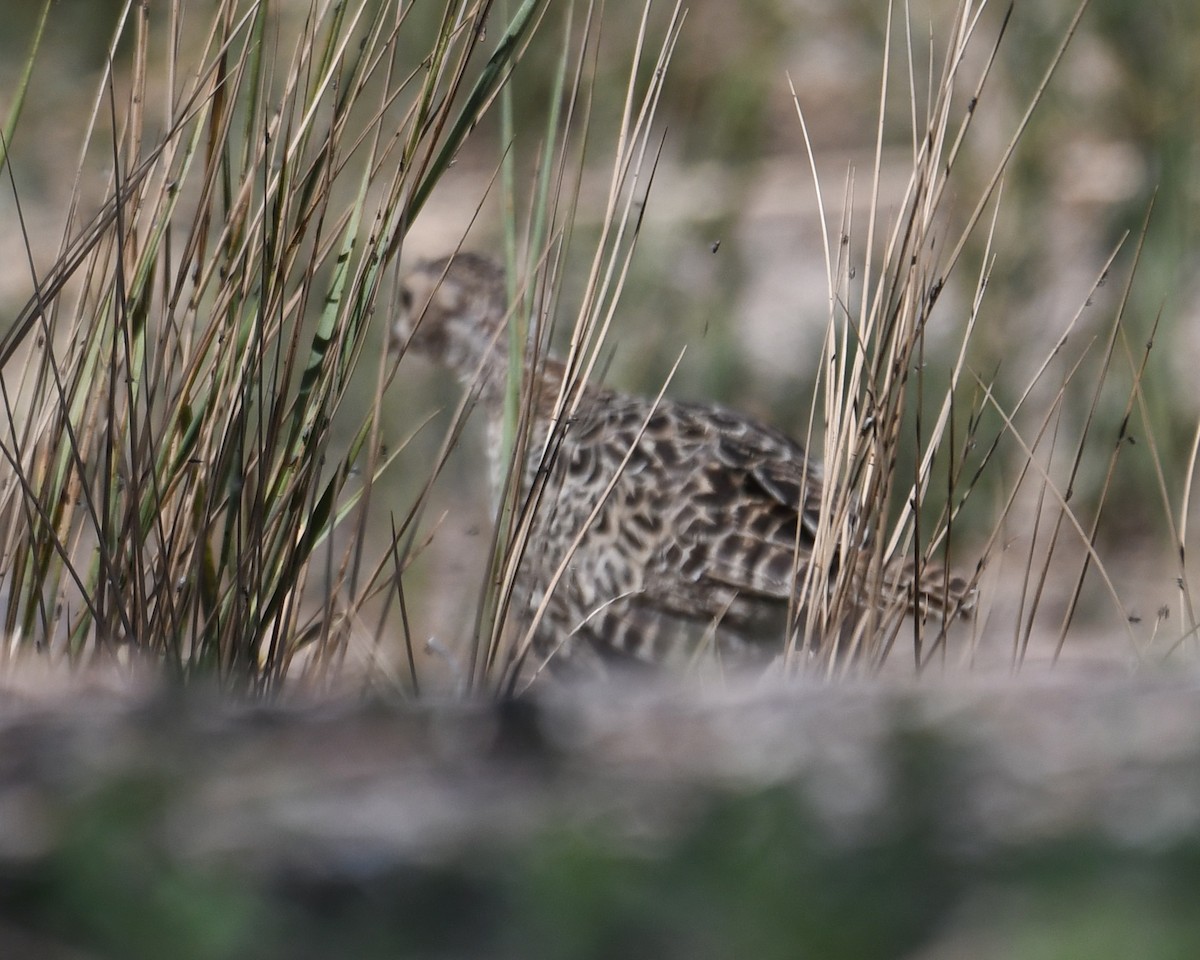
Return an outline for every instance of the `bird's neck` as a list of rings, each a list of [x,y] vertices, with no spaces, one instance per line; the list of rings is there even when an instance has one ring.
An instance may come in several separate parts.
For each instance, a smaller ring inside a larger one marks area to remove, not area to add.
[[[479,383],[479,402],[487,412],[487,442],[493,505],[497,505],[505,477],[511,462],[514,443],[519,444],[522,462],[521,499],[531,490],[539,468],[548,454],[548,444],[559,423],[570,417],[571,396],[561,397],[567,376],[566,366],[556,359],[545,358],[536,365],[524,365],[518,385],[511,384],[507,367],[502,373],[492,370],[490,376]],[[604,389],[589,385],[584,389],[584,400],[589,404],[605,394]]]

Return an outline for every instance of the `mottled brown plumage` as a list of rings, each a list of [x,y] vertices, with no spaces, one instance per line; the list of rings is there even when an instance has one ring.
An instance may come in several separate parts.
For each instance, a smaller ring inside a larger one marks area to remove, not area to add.
[[[518,503],[532,504],[529,544],[519,566],[513,608],[524,625],[531,624],[567,554],[571,554],[533,632],[533,649],[558,672],[594,673],[608,662],[657,663],[690,657],[706,640],[726,656],[774,655],[783,650],[788,608],[807,574],[824,486],[821,466],[788,436],[722,407],[634,397],[588,384],[570,421],[554,430],[550,418],[565,375],[562,364],[548,357],[530,372],[533,412]],[[415,350],[449,369],[475,390],[488,413],[494,482],[503,474],[499,455],[501,414],[508,367],[508,309],[503,272],[494,262],[476,255],[463,254],[417,265],[402,286],[402,311],[392,332],[397,348]],[[967,585],[929,567],[915,593],[920,608],[961,612]],[[898,566],[883,577],[889,597],[874,599],[878,605],[911,592],[911,576]]]

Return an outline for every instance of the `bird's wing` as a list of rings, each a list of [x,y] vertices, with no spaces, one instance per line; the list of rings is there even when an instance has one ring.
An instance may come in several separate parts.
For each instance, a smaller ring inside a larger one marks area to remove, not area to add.
[[[646,572],[637,597],[627,603],[623,616],[662,615],[709,622],[719,618],[735,630],[744,629],[789,600],[810,556],[823,486],[819,464],[810,461],[802,447],[784,435],[720,408],[665,402],[648,417],[644,400],[639,408],[613,396],[603,412],[604,427],[581,423],[580,440],[605,435],[607,463],[626,462],[610,497],[630,540],[621,547]]]
[[[709,557],[702,578],[707,585],[720,585],[739,592],[742,596],[785,601],[790,598],[809,557],[814,540],[823,488],[820,466],[809,458],[803,448],[785,435],[723,410],[706,410],[703,418],[710,431],[705,450],[700,450],[694,501],[704,521],[691,526],[693,546],[707,545]]]

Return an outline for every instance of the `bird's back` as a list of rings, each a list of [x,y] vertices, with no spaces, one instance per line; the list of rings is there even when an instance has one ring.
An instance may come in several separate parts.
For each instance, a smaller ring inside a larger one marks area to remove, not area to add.
[[[545,486],[534,490],[534,522],[523,566],[535,608],[551,586],[555,587],[539,628],[558,656],[567,661],[580,643],[619,660],[659,662],[695,653],[706,638],[725,653],[783,636],[786,610],[809,558],[821,494],[821,469],[788,437],[720,407],[645,399],[592,388],[552,448],[553,458]]]

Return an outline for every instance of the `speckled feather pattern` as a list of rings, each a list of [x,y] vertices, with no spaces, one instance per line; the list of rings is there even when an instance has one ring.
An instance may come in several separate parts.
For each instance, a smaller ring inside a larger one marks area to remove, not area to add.
[[[578,539],[534,635],[534,649],[556,672],[594,673],[610,662],[659,663],[686,659],[707,639],[721,654],[737,661],[766,658],[782,650],[788,606],[807,572],[823,491],[822,467],[787,435],[719,406],[629,396],[589,384],[571,420],[555,431],[547,474],[535,500],[529,543],[517,576],[514,610],[527,623],[539,606],[570,547]],[[476,390],[489,415],[493,460],[498,460],[503,387],[508,366],[504,273],[491,260],[468,253],[454,257],[420,264],[407,277],[393,339],[441,363]],[[536,403],[523,477],[522,503],[534,487],[551,432],[549,414],[564,375],[562,365],[547,359],[532,382]],[[919,591],[921,604],[936,609],[961,605],[966,584],[930,568]],[[910,587],[902,574],[896,576],[893,596]],[[581,539],[577,536],[603,497],[603,503]]]

